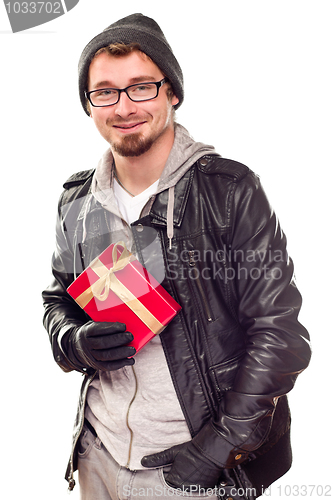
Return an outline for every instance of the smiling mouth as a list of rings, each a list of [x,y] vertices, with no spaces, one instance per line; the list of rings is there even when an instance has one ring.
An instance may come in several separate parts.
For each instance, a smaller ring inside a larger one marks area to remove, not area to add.
[[[119,130],[124,131],[133,131],[138,128],[145,123],[144,120],[143,122],[131,123],[127,124],[113,125],[113,127]]]

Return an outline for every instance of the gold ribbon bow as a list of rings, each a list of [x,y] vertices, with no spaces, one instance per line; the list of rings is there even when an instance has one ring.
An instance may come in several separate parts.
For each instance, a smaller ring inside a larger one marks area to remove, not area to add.
[[[93,297],[100,301],[105,301],[109,294],[110,290],[116,294],[140,319],[154,334],[159,334],[165,327],[151,313],[116,277],[115,273],[123,269],[132,261],[136,260],[132,253],[130,253],[123,242],[118,242],[113,246],[112,255],[113,266],[109,269],[102,263],[98,257],[92,261],[89,267],[99,276],[99,279],[75,299],[81,308],[85,308]],[[121,253],[118,257],[118,247],[122,247]]]

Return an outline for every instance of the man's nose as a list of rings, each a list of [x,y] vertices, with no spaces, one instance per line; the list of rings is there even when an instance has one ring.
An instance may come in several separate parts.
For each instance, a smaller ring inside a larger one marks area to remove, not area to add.
[[[131,100],[128,96],[125,91],[124,91],[120,93],[119,101],[118,102],[115,106],[115,111],[118,115],[123,116],[127,116],[136,112],[137,107],[135,102]]]

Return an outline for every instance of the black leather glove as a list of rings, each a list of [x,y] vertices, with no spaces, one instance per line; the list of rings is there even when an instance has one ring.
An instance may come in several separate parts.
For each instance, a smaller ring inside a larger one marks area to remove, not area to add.
[[[96,370],[109,371],[116,370],[124,366],[134,364],[134,359],[129,357],[134,355],[136,351],[134,347],[126,345],[134,339],[132,333],[126,331],[126,325],[122,323],[97,322],[89,321],[89,322],[71,332],[69,340],[69,350],[68,355],[71,361],[77,364],[77,360],[85,368],[93,368]]]
[[[140,463],[146,467],[155,467],[172,464],[170,471],[165,476],[166,482],[172,487],[186,490],[196,485],[206,489],[213,488],[218,484],[219,480],[223,474],[223,470],[204,456],[200,450],[196,445],[194,440],[175,446],[161,452],[143,457]]]

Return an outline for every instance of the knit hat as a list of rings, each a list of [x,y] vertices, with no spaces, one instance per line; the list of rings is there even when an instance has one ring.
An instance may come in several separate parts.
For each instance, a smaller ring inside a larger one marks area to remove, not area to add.
[[[89,114],[86,109],[86,100],[84,92],[86,89],[89,67],[95,53],[101,48],[109,45],[112,43],[138,43],[142,52],[149,56],[165,75],[169,80],[172,86],[173,90],[179,101],[174,107],[176,109],[180,106],[184,99],[183,78],[182,71],[177,60],[174,55],[172,50],[158,24],[152,19],[141,14],[137,13],[126,17],[112,24],[89,42],[83,51],[81,55],[78,68],[79,78],[79,90],[81,103],[86,113]]]

